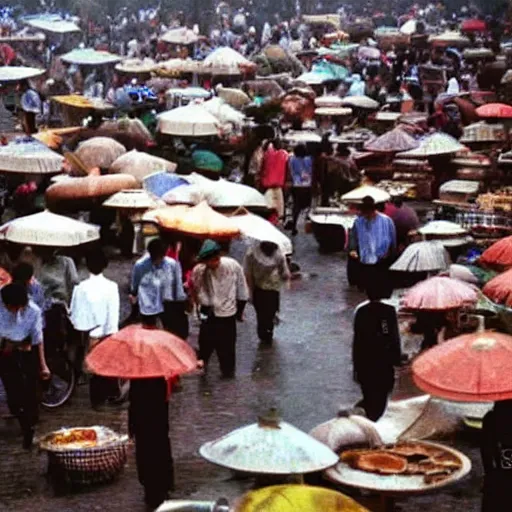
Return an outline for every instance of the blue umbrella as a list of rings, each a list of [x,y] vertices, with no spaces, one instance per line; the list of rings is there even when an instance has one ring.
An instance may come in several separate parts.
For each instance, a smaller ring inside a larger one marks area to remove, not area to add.
[[[161,172],[157,172],[149,175],[143,179],[143,189],[159,198],[169,191],[181,185],[188,185],[187,181],[179,176],[163,171]]]

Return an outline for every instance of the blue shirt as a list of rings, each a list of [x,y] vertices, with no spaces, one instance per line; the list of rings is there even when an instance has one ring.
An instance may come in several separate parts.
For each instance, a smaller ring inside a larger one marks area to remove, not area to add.
[[[302,157],[297,157],[293,155],[290,157],[289,162],[290,171],[292,183],[293,187],[311,187],[312,183],[312,172],[313,170],[312,159],[310,156]]]
[[[360,262],[364,264],[375,264],[390,254],[396,246],[396,235],[394,223],[388,216],[377,212],[375,217],[369,220],[362,216],[358,216],[354,223],[351,233],[352,235],[351,249],[358,252]]]
[[[164,301],[183,301],[187,298],[183,288],[182,277],[182,272],[180,263],[169,257],[165,257],[159,265],[155,266],[148,254],[139,259],[135,264],[133,270],[131,288],[132,294],[138,296],[138,302],[141,314],[146,315],[155,315],[163,312],[163,305]]]
[[[8,311],[0,297],[0,338],[9,340],[12,342],[22,342],[28,338],[33,346],[41,344],[43,340],[42,313],[39,307],[30,300],[26,307],[15,313]]]

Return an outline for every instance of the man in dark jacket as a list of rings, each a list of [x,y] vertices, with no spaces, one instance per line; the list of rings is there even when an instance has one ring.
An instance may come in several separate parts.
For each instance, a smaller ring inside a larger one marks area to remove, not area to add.
[[[392,391],[394,383],[394,366],[400,365],[401,355],[400,339],[396,312],[394,307],[381,301],[383,296],[381,283],[377,281],[367,287],[368,301],[362,303],[356,308],[354,320],[353,365],[355,380],[360,384],[363,396],[362,400],[358,405],[362,406],[365,410],[367,417],[373,421],[377,421],[384,413],[387,403],[388,396]]]

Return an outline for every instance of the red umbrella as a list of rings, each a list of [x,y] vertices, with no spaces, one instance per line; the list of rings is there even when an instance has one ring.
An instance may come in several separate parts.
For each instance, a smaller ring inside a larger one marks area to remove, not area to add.
[[[478,295],[476,289],[466,283],[447,277],[433,277],[419,283],[410,289],[404,296],[402,305],[405,309],[435,311],[442,311],[459,308],[468,305],[476,303],[478,299]]]
[[[506,104],[500,103],[489,103],[481,106],[476,109],[476,113],[483,118],[498,119],[512,119],[512,106]]]
[[[512,235],[507,237],[503,238],[493,244],[487,249],[483,253],[480,258],[480,262],[488,265],[504,267],[512,267]]]
[[[499,304],[503,304],[509,307],[512,307],[512,268],[487,282],[483,289],[483,293],[491,300]]]
[[[197,360],[195,352],[185,341],[165,331],[140,325],[131,325],[110,336],[97,345],[86,358],[86,362],[90,370],[95,374],[110,377],[118,377],[128,379],[164,377],[168,378],[191,372],[197,368]]]
[[[461,32],[484,32],[487,30],[486,21],[478,19],[474,19],[468,19],[463,21],[461,25]]]
[[[412,369],[414,381],[418,387],[430,394],[450,400],[469,402],[483,402],[503,400],[512,398],[512,380],[510,376],[510,369],[512,365],[512,336],[488,331],[484,331],[456,337],[423,353],[413,362]]]

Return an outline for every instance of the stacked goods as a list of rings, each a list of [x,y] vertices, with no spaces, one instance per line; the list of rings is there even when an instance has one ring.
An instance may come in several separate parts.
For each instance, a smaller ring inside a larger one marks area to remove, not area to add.
[[[456,180],[451,180],[441,185],[439,192],[439,199],[444,202],[461,203],[465,203],[476,197],[480,188],[480,184],[478,181]]]
[[[392,161],[393,170],[395,171],[393,175],[393,181],[402,183],[403,182],[415,185],[416,194],[415,198],[419,199],[430,200],[432,197],[432,184],[434,180],[434,176],[431,168],[427,160],[417,159],[398,158]]]
[[[403,197],[407,198],[412,199],[416,198],[416,184],[412,183],[408,183],[403,181],[389,180],[381,180],[376,186],[381,189],[385,190],[390,196],[395,197]]]
[[[464,128],[464,132],[460,140],[460,142],[465,144],[475,142],[497,142],[505,140],[505,132],[503,124],[489,124],[484,121],[481,121],[467,126]]]
[[[502,187],[502,188],[493,193],[480,194],[477,198],[477,203],[482,210],[500,210],[508,212],[512,212],[512,187]]]

